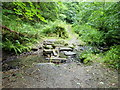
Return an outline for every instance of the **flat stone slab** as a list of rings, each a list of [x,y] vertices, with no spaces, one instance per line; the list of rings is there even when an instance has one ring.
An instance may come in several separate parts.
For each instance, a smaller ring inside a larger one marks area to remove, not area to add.
[[[57,40],[55,39],[48,39],[44,41],[52,42],[55,42]]]
[[[53,51],[53,49],[43,49],[43,52],[46,53],[52,53]]]
[[[43,45],[53,45],[55,43],[49,42],[44,42]]]
[[[47,49],[53,49],[53,46],[51,45],[45,45],[44,48]]]
[[[72,51],[72,48],[64,47],[60,47],[60,51]]]
[[[46,58],[46,60],[50,60],[50,62],[57,63],[63,63],[67,61],[67,59],[65,58],[57,58],[55,57],[51,59],[50,58]]]
[[[68,59],[64,58],[54,57],[50,58],[46,58],[46,60],[65,60],[66,61]]]
[[[72,56],[77,54],[74,52],[65,52],[63,53],[67,56]]]
[[[52,63],[37,63],[36,65],[38,66],[43,65],[55,65]]]

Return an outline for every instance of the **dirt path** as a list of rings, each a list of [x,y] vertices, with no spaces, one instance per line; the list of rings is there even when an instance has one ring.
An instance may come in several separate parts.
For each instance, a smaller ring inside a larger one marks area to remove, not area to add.
[[[108,68],[106,68],[103,64],[99,63],[94,63],[91,65],[87,66],[79,62],[77,62],[71,61],[64,64],[55,64],[47,62],[45,64],[42,54],[42,52],[41,51],[38,55],[30,56],[23,57],[10,63],[17,65],[16,63],[22,63],[20,64],[24,66],[19,69],[15,69],[13,68],[3,73],[3,87],[10,88],[117,88],[118,86],[118,74],[116,70],[112,70]],[[75,35],[71,32],[71,28],[69,25],[68,28],[69,35],[72,35],[72,38],[68,41],[70,45],[73,44],[77,45],[79,42],[79,41]],[[30,64],[31,66],[28,65]],[[18,62],[19,61],[21,62]]]
[[[11,70],[7,72],[7,73],[11,74],[11,77],[7,78],[4,79],[4,84],[3,82],[4,87],[11,88],[99,88],[117,88],[118,83],[117,79],[118,80],[117,72],[109,69],[105,68],[99,64],[94,64],[90,66],[85,66],[81,64],[77,65],[79,64],[72,62],[71,63],[61,64],[62,65],[57,65],[50,63],[38,63],[36,64],[32,67],[25,70],[19,70],[15,71]],[[19,75],[20,74],[22,75]]]
[[[67,25],[66,28],[70,38],[70,40],[68,40],[68,42],[71,46],[73,44],[76,45],[80,43],[81,42],[77,39],[78,37],[74,34],[76,33],[72,32],[72,30],[71,25]]]

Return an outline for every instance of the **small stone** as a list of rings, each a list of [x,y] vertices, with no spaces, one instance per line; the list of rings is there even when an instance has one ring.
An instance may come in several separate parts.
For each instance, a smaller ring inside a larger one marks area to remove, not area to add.
[[[104,84],[104,82],[100,82],[100,84]]]
[[[73,49],[75,47],[73,45],[69,45],[69,47]]]
[[[116,83],[112,83],[113,87],[115,84]]]
[[[68,56],[76,55],[76,53],[72,52],[66,52],[64,53],[67,57]]]
[[[89,72],[89,70],[85,70],[88,72]]]
[[[77,83],[77,85],[80,85],[80,83]]]
[[[116,76],[115,78],[117,78]]]
[[[44,48],[47,49],[53,49],[53,46],[51,45],[45,45]]]

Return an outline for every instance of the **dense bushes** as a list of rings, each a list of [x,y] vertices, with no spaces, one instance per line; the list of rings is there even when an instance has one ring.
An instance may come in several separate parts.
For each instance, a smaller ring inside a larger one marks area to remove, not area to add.
[[[76,33],[79,34],[79,35],[81,39],[89,44],[94,45],[99,45],[103,43],[104,42],[104,38],[103,37],[104,33],[101,31],[96,30],[98,29],[93,28],[89,25],[85,24],[81,25],[77,25],[73,27],[75,28],[73,28]]]
[[[119,10],[120,6],[120,2],[69,2],[68,3],[62,2],[10,2],[12,3],[7,2],[3,4],[3,13],[2,17],[3,21],[3,25],[8,27],[10,29],[19,33],[24,34],[21,36],[14,34],[16,33],[11,33],[3,29],[3,48],[10,51],[15,51],[16,53],[28,50],[27,45],[30,41],[32,43],[39,40],[41,35],[48,36],[53,36],[57,37],[66,38],[68,37],[66,30],[66,25],[65,21],[68,23],[72,24],[73,28],[74,31],[78,34],[81,39],[89,45],[91,45],[99,47],[108,47],[109,51],[105,52],[104,57],[104,61],[109,64],[115,66],[115,69],[119,67],[118,63],[119,59],[119,55],[118,53],[120,49],[119,48],[120,42],[119,17],[120,13]],[[93,53],[89,55],[92,56]],[[89,57],[90,56],[85,55],[85,56]],[[111,56],[109,55],[112,54]]]
[[[54,22],[49,22],[48,25],[44,25],[46,26],[42,29],[42,33],[46,36],[54,36],[63,38],[67,38],[68,37],[66,29],[66,23],[58,20]]]
[[[32,44],[40,40],[41,38],[41,36],[55,36],[63,38],[67,38],[67,35],[65,26],[65,22],[60,21],[59,18],[60,15],[59,6],[64,6],[63,5],[62,3],[52,2],[16,2],[4,2],[3,5],[3,11],[2,15],[3,23],[2,21],[3,26],[7,27],[9,29],[13,31],[11,32],[9,31],[4,28],[3,29],[3,41],[2,46],[3,44],[3,50],[7,50],[11,52],[21,53],[29,50]],[[13,32],[21,33],[19,35]],[[62,11],[62,7],[60,8]]]
[[[93,3],[80,3],[77,5],[81,5],[79,6],[81,7],[76,9],[81,11],[75,14],[77,15],[76,20],[77,18],[76,22],[74,22],[73,28],[76,33],[79,34],[80,38],[84,41],[89,45],[89,44],[91,45],[105,48],[105,47],[109,48],[107,50],[109,51],[105,52],[104,51],[103,58],[104,62],[107,63],[113,67],[118,68],[120,68],[119,61],[120,63],[120,53],[119,55],[120,47],[119,49],[120,41],[120,35],[119,24],[118,24],[120,19],[119,18],[120,12],[119,14],[120,2],[113,3],[111,2],[103,2],[97,3],[99,2],[95,2]],[[87,54],[89,58],[89,54],[90,53],[86,53],[86,55],[84,55],[82,56],[87,56]],[[79,16],[79,21],[78,19]]]
[[[107,63],[110,67],[114,67],[118,69],[120,68],[120,45],[116,45],[118,46],[112,46],[110,50],[106,52],[105,53],[104,59],[105,63]]]
[[[3,16],[4,19],[3,24],[8,28],[13,31],[11,32],[3,28],[2,31],[2,40],[3,50],[6,50],[17,53],[22,53],[22,52],[30,50],[30,46],[33,45],[31,44],[37,42],[37,38],[38,39],[40,38],[39,31],[40,33],[39,29],[35,28],[31,25],[29,23],[25,23],[20,20],[13,20],[10,16],[8,20],[7,18]]]

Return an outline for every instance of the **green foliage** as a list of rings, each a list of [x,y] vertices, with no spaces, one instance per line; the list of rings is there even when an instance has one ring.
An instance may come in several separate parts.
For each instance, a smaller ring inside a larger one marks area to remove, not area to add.
[[[84,61],[82,62],[85,64],[90,64],[91,61],[92,63],[92,57],[93,53],[92,55],[91,51],[84,51],[83,53],[82,51],[82,55],[81,53],[79,57],[81,58],[79,59]]]
[[[74,30],[81,38],[83,40],[89,44],[94,45],[106,47],[105,46],[111,47],[111,49],[106,52],[105,51],[105,55],[103,55],[105,63],[106,63],[112,67],[116,68],[120,68],[119,62],[120,58],[120,53],[119,55],[120,46],[119,48],[120,42],[120,38],[119,21],[119,14],[120,16],[119,10],[120,6],[120,2],[115,2],[117,3],[111,2],[96,2],[92,3],[79,3],[80,7],[76,8],[80,11],[77,13],[76,14],[76,22],[74,22],[73,28]],[[84,59],[86,57],[90,57],[88,52],[87,54],[83,55]]]
[[[36,2],[35,4],[31,2],[25,2],[27,3],[21,2],[13,2],[13,3],[16,7],[14,9],[16,14],[23,17],[24,18],[28,19],[29,20],[33,20],[37,17],[39,19],[44,22],[45,22],[47,21],[43,18],[45,17],[42,17],[40,13],[41,11],[38,9],[39,5],[38,6]]]
[[[67,38],[68,37],[65,26],[65,22],[63,22],[58,20],[54,22],[49,22],[48,25],[47,25],[43,28],[42,33],[46,36],[55,36],[63,38]]]
[[[99,45],[104,42],[104,38],[103,37],[104,33],[101,31],[96,30],[98,29],[93,28],[89,25],[85,24],[86,25],[77,25],[73,27],[75,28],[73,28],[76,33],[79,34],[79,35],[83,41],[84,41],[90,44],[95,45]]]
[[[3,44],[3,49],[14,52],[19,53],[26,51],[30,49],[31,48],[27,47],[36,42],[40,39],[42,35],[47,36],[52,36],[56,37],[67,38],[68,36],[66,30],[66,25],[65,21],[68,23],[73,24],[73,30],[79,35],[82,40],[88,44],[101,47],[102,46],[107,46],[112,48],[109,51],[105,52],[105,55],[103,55],[105,63],[109,64],[112,67],[118,68],[120,67],[119,63],[120,57],[119,53],[120,51],[120,38],[119,21],[119,17],[120,13],[119,10],[120,6],[120,2],[68,2],[19,2],[4,2],[2,12],[3,12],[2,19],[3,24],[12,30],[13,30],[22,34],[24,35],[20,36],[14,33],[11,33],[5,30],[3,30],[3,41],[2,46]],[[95,59],[93,58],[94,54],[99,53],[99,50],[94,49],[96,50],[89,50],[82,53],[81,58],[85,58],[84,62],[86,63],[90,61],[90,62]]]
[[[41,14],[43,17],[44,15],[44,18],[48,20],[53,21],[59,18],[59,11],[60,13],[59,8],[59,3],[55,2],[38,2],[37,5],[38,3],[38,7],[41,11],[40,15]]]
[[[73,20],[74,25],[78,25],[79,28],[79,24],[81,27],[81,23],[83,25],[90,25],[90,26],[98,31],[100,31],[101,34],[98,33],[100,32],[96,32],[94,29],[93,31],[95,31],[94,33],[94,37],[98,37],[98,34],[101,35],[99,36],[104,38],[99,43],[99,39],[97,43],[99,44],[100,43],[103,45],[105,44],[111,46],[115,44],[120,44],[120,36],[119,32],[120,34],[119,25],[119,13],[120,15],[119,11],[120,5],[119,7],[119,2],[114,3],[110,2],[98,2],[88,3],[84,2],[83,4],[82,2],[80,3],[70,4],[74,6],[71,8],[75,8],[70,10],[74,10],[73,13],[76,9],[78,12],[75,12],[74,19],[74,21],[71,17],[72,22]],[[80,30],[75,31],[78,33],[79,31]],[[92,32],[90,33],[93,34]],[[94,38],[93,39],[94,41]]]
[[[103,58],[105,63],[106,63],[111,67],[115,67],[113,68],[119,69],[120,67],[120,45],[116,45],[118,46],[112,46],[110,50],[106,52],[105,51],[105,55],[104,58]]]
[[[25,46],[21,44],[20,43],[17,39],[15,42],[13,42],[6,38],[6,41],[3,42],[3,48],[4,50],[15,51],[16,54],[21,53],[27,51],[31,50],[30,49],[30,48]]]
[[[12,30],[22,34],[24,35],[20,36],[14,33],[10,33],[9,31],[3,30],[3,49],[6,50],[18,53],[20,53],[28,50],[32,44],[36,42],[41,38],[42,34],[46,35],[55,34],[55,36],[59,35],[59,37],[66,38],[67,36],[64,25],[61,23],[64,23],[60,21],[61,22],[59,25],[59,21],[52,22],[54,20],[58,19],[60,15],[59,16],[60,12],[59,9],[61,10],[64,8],[59,8],[59,6],[64,6],[62,3],[58,2],[59,3],[55,2],[4,2],[3,5],[3,13],[2,17],[3,21],[3,25],[7,27]],[[46,22],[48,21],[49,23]],[[47,23],[42,23],[45,22]],[[48,20],[45,20],[46,19]],[[44,22],[41,22],[42,21]]]
[[[12,18],[16,19],[18,17],[13,16],[15,15],[11,16],[12,15],[8,16],[3,15],[3,20],[4,18],[3,22],[3,26],[4,25],[11,29],[12,30],[13,30],[22,34],[23,34],[22,36],[20,35],[15,34],[13,31],[13,33],[11,32],[10,34],[10,32],[3,29],[2,32],[2,39],[3,43],[2,41],[3,48],[2,46],[3,50],[7,50],[11,52],[15,52],[16,54],[21,53],[27,51],[29,51],[31,46],[32,46],[32,44],[37,42],[40,38],[41,37],[40,33],[40,29],[36,28],[39,26],[40,27],[42,26],[35,24],[37,25],[32,26],[31,24],[23,22],[24,21],[18,20],[13,20]]]

